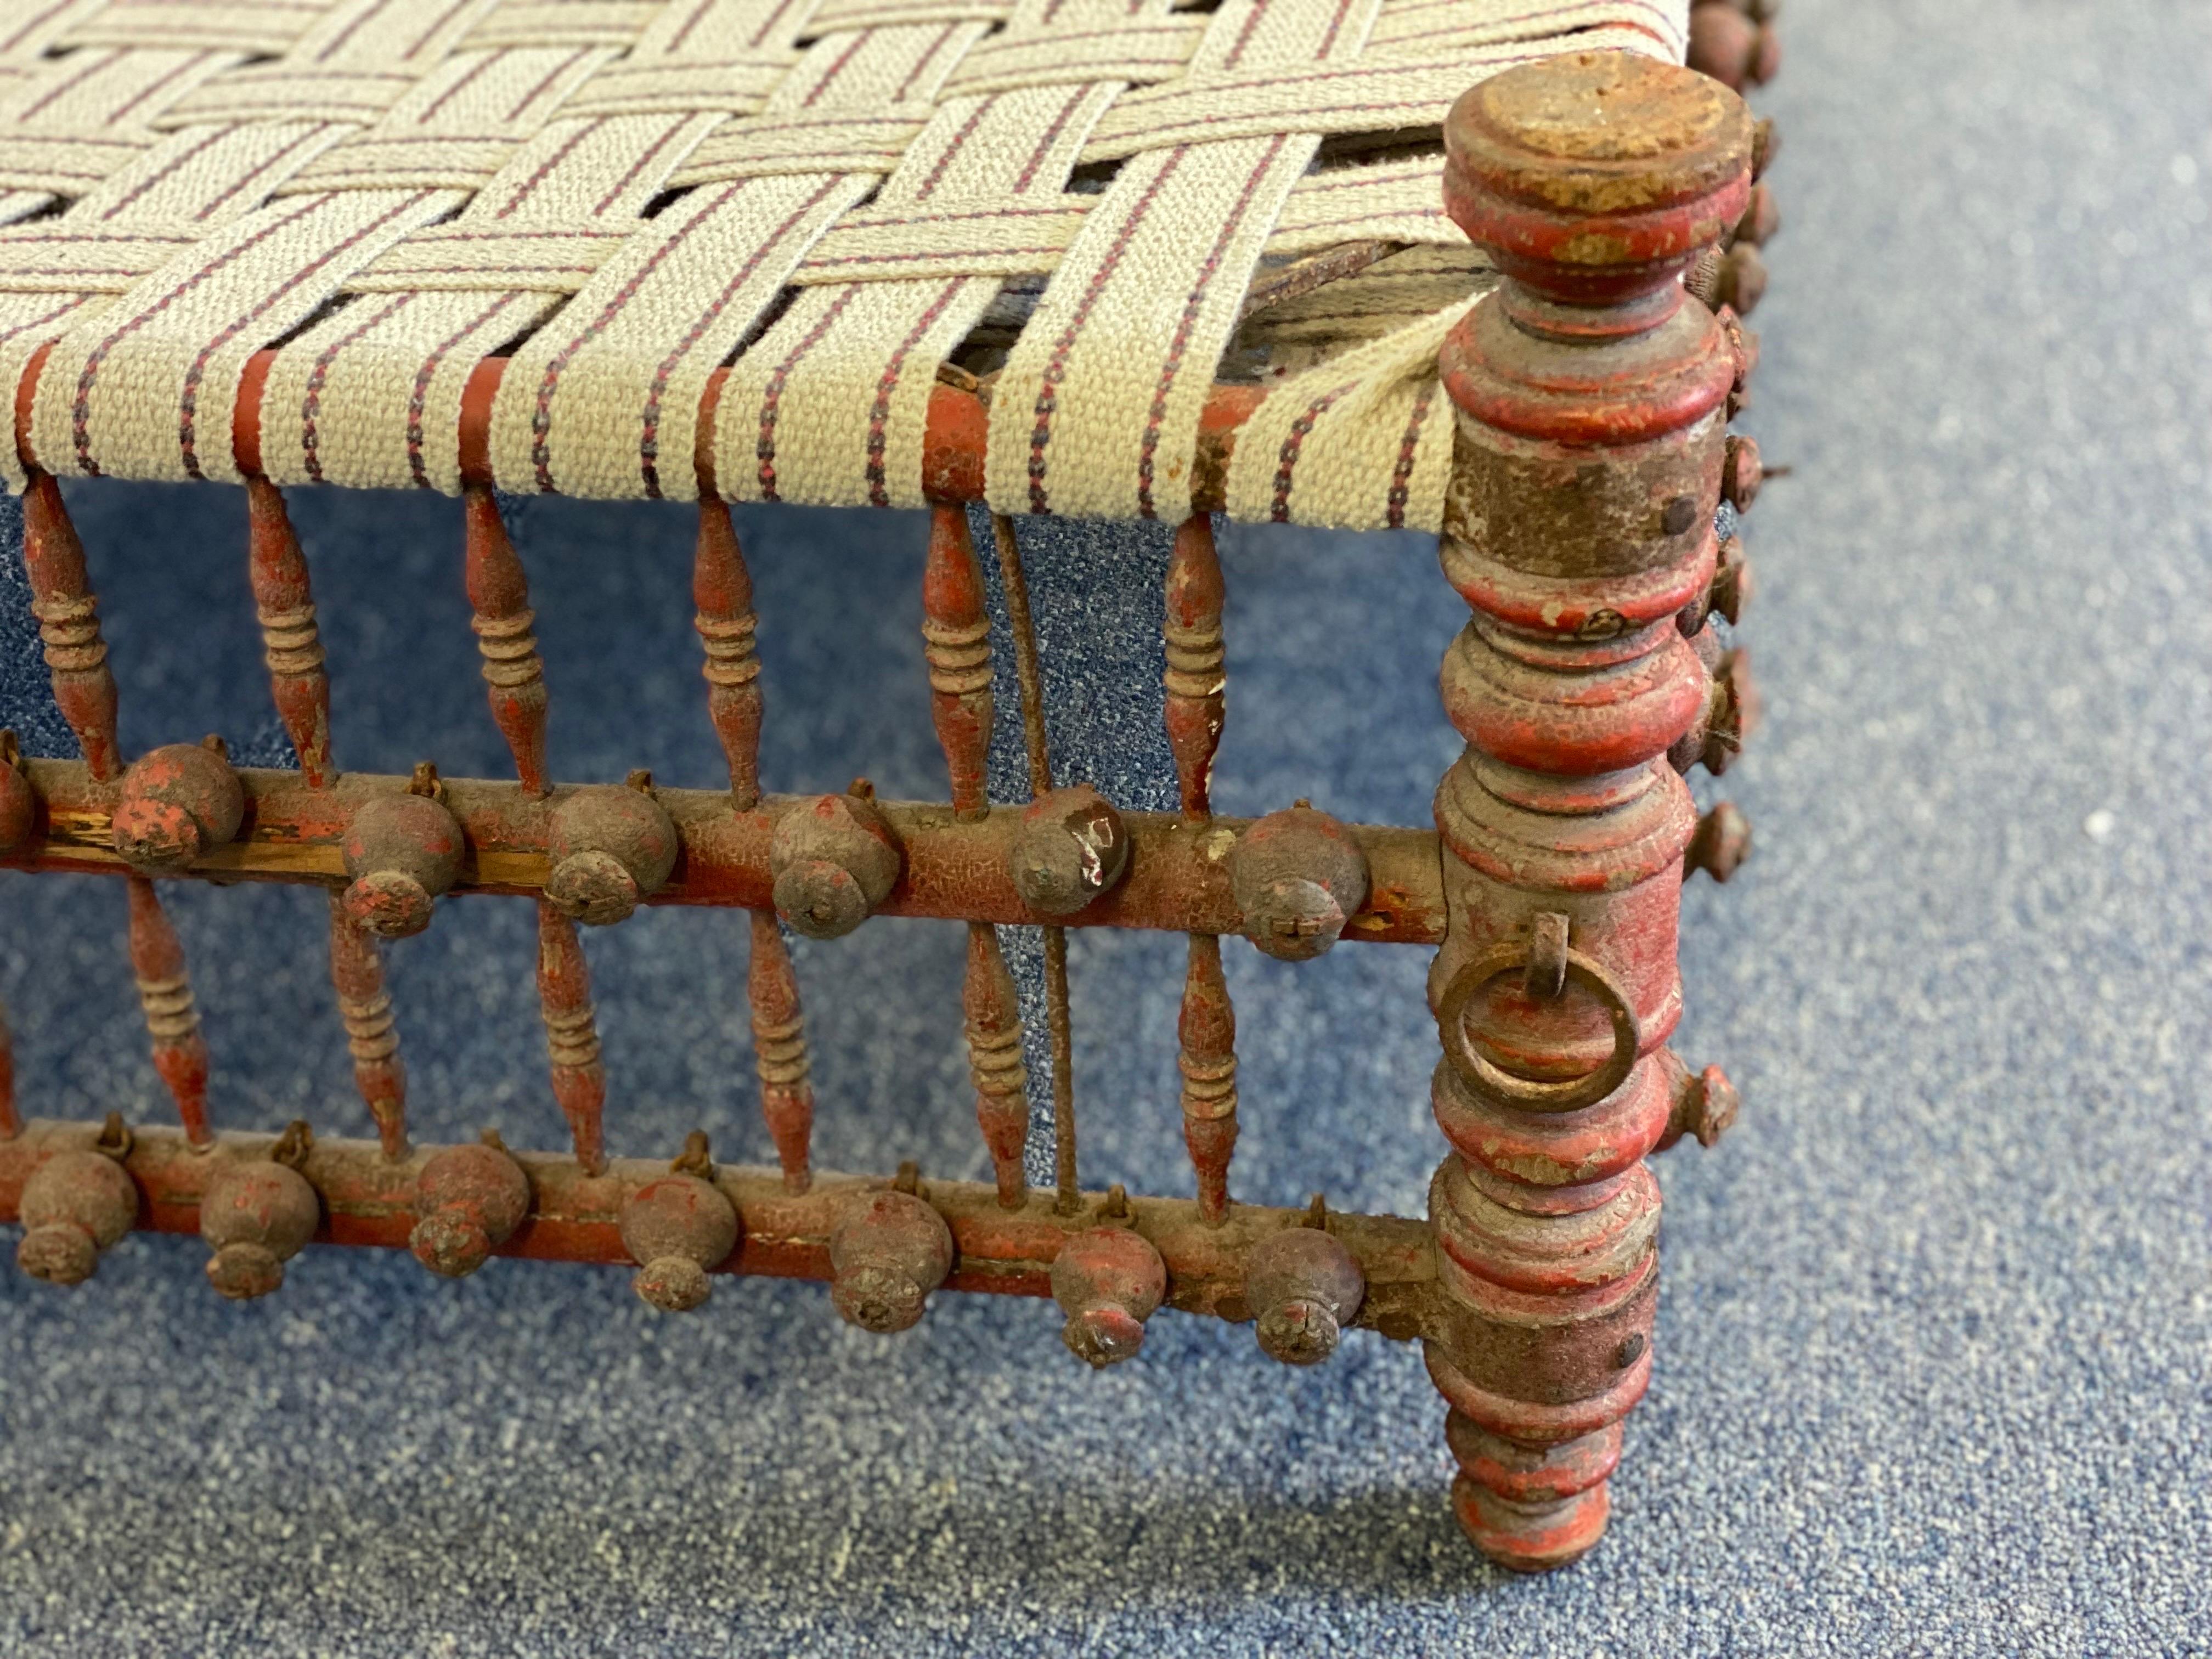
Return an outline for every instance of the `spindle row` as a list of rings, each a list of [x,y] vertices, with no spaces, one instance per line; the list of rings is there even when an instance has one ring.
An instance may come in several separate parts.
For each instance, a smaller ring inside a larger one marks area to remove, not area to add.
[[[331,757],[329,688],[307,564],[278,489],[249,481],[249,574],[275,704],[300,760],[307,809],[234,771],[220,739],[165,745],[122,764],[115,692],[82,548],[51,477],[33,477],[26,502],[26,561],[56,698],[85,756],[78,792],[35,787],[10,734],[0,734],[0,857],[43,832],[68,864],[59,821],[95,824],[127,872],[130,952],[156,1070],[177,1106],[180,1147],[204,1158],[225,1147],[208,1117],[208,1064],[183,951],[155,881],[198,872],[251,828],[291,850],[279,878],[329,881],[296,858],[336,827],[344,880],[330,885],[330,972],[379,1159],[409,1176],[413,1252],[440,1273],[465,1273],[542,1223],[574,1249],[569,1194],[497,1141],[422,1153],[408,1138],[405,1077],[380,949],[429,925],[435,900],[526,841],[545,871],[534,890],[550,1088],[570,1129],[572,1168],[585,1182],[614,1179],[605,1133],[606,1083],[580,926],[617,924],[667,887],[688,848],[702,865],[717,825],[758,818],[769,902],[750,899],[748,995],[763,1107],[786,1194],[809,1194],[814,1103],[799,988],[783,927],[823,939],[848,934],[883,905],[902,878],[919,821],[884,810],[868,786],[796,801],[763,796],[758,768],[763,706],[750,578],[726,504],[702,502],[692,580],[710,720],[724,752],[730,787],[709,821],[687,795],[680,823],[643,771],[618,785],[555,788],[546,764],[549,699],[524,568],[489,489],[464,493],[465,578],[491,715],[513,757],[522,806],[503,816],[467,804],[491,785],[446,782],[427,762],[406,781],[343,777]],[[1043,714],[1042,673],[1020,550],[1010,522],[993,520],[1032,799],[994,810],[988,788],[994,665],[983,573],[963,509],[934,508],[923,571],[923,653],[955,824],[995,830],[1022,917],[1041,922],[1052,1095],[1054,1192],[1032,1200],[1024,1161],[1031,1116],[1019,996],[993,919],[969,914],[963,1008],[979,1127],[994,1168],[993,1200],[1013,1226],[1043,1202],[1060,1229],[1045,1261],[1070,1349],[1094,1366],[1129,1358],[1157,1306],[1192,1304],[1120,1188],[1089,1200],[1079,1187],[1065,923],[1098,913],[1137,863],[1130,821],[1091,786],[1056,787]],[[1351,830],[1302,801],[1251,823],[1213,818],[1210,778],[1224,726],[1224,580],[1207,518],[1177,529],[1164,589],[1164,726],[1178,776],[1178,837],[1224,836],[1234,927],[1273,957],[1315,957],[1358,921],[1371,937],[1433,939],[1443,906],[1415,879],[1388,884],[1399,915],[1437,917],[1401,933],[1377,915],[1373,854],[1408,836],[1407,874],[1433,870],[1437,842],[1425,833]],[[1197,1195],[1180,1224],[1221,1233],[1247,1296],[1209,1294],[1204,1310],[1257,1320],[1261,1346],[1290,1364],[1325,1358],[1367,1296],[1367,1268],[1340,1238],[1318,1194],[1300,1224],[1255,1237],[1231,1226],[1230,1169],[1238,1132],[1235,1024],[1218,930],[1191,927],[1178,1028],[1181,1109]],[[276,1289],[287,1260],[336,1219],[333,1190],[304,1122],[249,1158],[212,1158],[190,1197],[217,1290],[246,1297]],[[890,1182],[844,1194],[835,1221],[808,1212],[840,1311],[872,1331],[908,1328],[966,1252],[909,1164]],[[745,1221],[726,1188],[753,1172],[718,1172],[699,1133],[661,1176],[621,1178],[619,1244],[646,1301],[677,1311],[705,1300],[708,1272],[744,1264]],[[114,1116],[87,1147],[44,1148],[16,1196],[30,1272],[76,1283],[141,1215],[137,1187],[120,1175],[137,1138]],[[1697,616],[1681,617],[1716,689],[1670,757],[1678,769],[1725,769],[1756,706],[1703,618],[1735,616],[1747,576],[1730,542]],[[1671,1134],[1710,1139],[1728,1115],[1721,1092],[1669,1059]],[[1723,803],[1700,822],[1686,865],[1724,878],[1741,853],[1741,820]],[[1722,493],[1741,510],[1758,485],[1756,450],[1731,439]],[[22,1141],[5,1019],[0,1016],[0,1141]],[[1416,1334],[1426,1316],[1368,1308],[1389,1335]],[[1150,860],[1177,844],[1139,819]]]
[[[408,1155],[406,1077],[380,947],[428,927],[434,904],[481,855],[434,766],[356,803],[332,756],[329,684],[307,564],[280,490],[259,477],[247,481],[248,572],[274,701],[309,791],[342,824],[345,883],[330,892],[330,971],[360,1093],[387,1158]],[[489,489],[464,491],[465,575],[491,716],[509,750],[522,796],[546,816],[536,974],[552,1092],[586,1176],[606,1168],[605,1077],[580,924],[618,922],[669,882],[683,837],[643,772],[619,785],[554,789],[546,765],[549,695],[524,567]],[[218,739],[160,746],[125,768],[117,733],[117,696],[81,545],[52,477],[34,474],[26,495],[26,562],[56,698],[83,752],[91,791],[108,798],[112,848],[127,866],[131,952],[155,1062],[191,1145],[210,1146],[207,1059],[183,951],[154,882],[182,874],[270,816],[265,796],[249,796]],[[881,904],[902,872],[902,841],[864,783],[772,814],[773,903],[750,905],[748,994],[763,1116],[790,1191],[808,1189],[814,1103],[799,988],[782,926],[822,939],[848,933]],[[1067,1211],[1080,1193],[1065,920],[1095,908],[1128,874],[1133,836],[1121,812],[1088,784],[1057,788],[1045,728],[1041,665],[1020,551],[1009,522],[993,527],[1011,629],[1031,795],[1005,855],[1024,913],[1042,922],[1056,1201]],[[922,577],[924,657],[956,823],[987,824],[994,664],[983,573],[963,509],[933,509]],[[1237,922],[1262,951],[1296,960],[1325,951],[1370,899],[1370,860],[1358,836],[1304,804],[1231,831]],[[1200,515],[1176,532],[1165,592],[1165,726],[1177,771],[1181,830],[1212,825],[1210,775],[1224,725],[1222,580],[1210,521]],[[702,502],[692,580],[710,720],[727,764],[729,813],[765,814],[758,764],[763,707],[750,577],[726,503]],[[978,1122],[1003,1206],[1024,1204],[1031,1113],[1018,994],[994,921],[970,915],[962,1002]],[[1218,1226],[1229,1212],[1229,1168],[1237,1132],[1234,1024],[1217,932],[1192,930],[1178,1032],[1182,1111],[1202,1219]],[[0,768],[0,818],[20,797],[21,826],[0,825],[0,855],[19,846],[43,811],[12,748]],[[11,1054],[0,1019],[0,1137],[16,1132]]]

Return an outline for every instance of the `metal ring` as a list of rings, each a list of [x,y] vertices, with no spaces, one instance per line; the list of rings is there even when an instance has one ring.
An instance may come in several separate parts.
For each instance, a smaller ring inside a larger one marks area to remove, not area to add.
[[[1595,995],[1605,1006],[1613,1032],[1613,1049],[1600,1069],[1578,1078],[1543,1082],[1511,1075],[1480,1053],[1466,1027],[1465,1012],[1473,998],[1502,977],[1525,970],[1530,956],[1525,941],[1503,943],[1462,968],[1450,981],[1438,1003],[1437,1016],[1445,1057],[1463,1081],[1492,1100],[1531,1111],[1563,1112],[1579,1109],[1603,1100],[1626,1081],[1638,1058],[1642,1040],[1638,1019],[1625,992],[1596,961],[1571,949],[1566,954],[1566,977]]]

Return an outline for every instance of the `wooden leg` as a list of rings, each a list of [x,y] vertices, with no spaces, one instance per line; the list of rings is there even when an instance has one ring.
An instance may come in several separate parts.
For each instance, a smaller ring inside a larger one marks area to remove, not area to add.
[[[1538,1571],[1572,1562],[1602,1534],[1622,1423],[1651,1376],[1660,1189],[1642,1159],[1666,1135],[1682,1068],[1662,1047],[1680,1012],[1675,944],[1681,863],[1697,813],[1668,751],[1703,729],[1715,703],[1710,670],[1682,626],[1713,580],[1732,350],[1714,315],[1682,289],[1682,272],[1746,208],[1752,124],[1735,96],[1701,76],[1627,54],[1583,54],[1508,71],[1462,97],[1448,123],[1447,207],[1505,275],[1446,342],[1441,365],[1459,420],[1442,549],[1443,572],[1475,613],[1444,662],[1443,702],[1468,745],[1436,796],[1449,923],[1430,982],[1444,1051],[1432,1091],[1437,1119],[1454,1149],[1434,1176],[1429,1207],[1449,1314],[1426,1348],[1431,1375],[1449,1402],[1456,1514],[1474,1543],[1500,1565]]]

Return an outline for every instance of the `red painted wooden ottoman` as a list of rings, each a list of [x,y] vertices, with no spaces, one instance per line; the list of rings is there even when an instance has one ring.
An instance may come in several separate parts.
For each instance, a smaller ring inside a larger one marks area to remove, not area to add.
[[[1650,1377],[1660,1193],[1645,1157],[1687,1134],[1710,1145],[1736,1111],[1726,1078],[1676,1058],[1678,891],[1691,871],[1726,879],[1748,844],[1731,807],[1697,813],[1684,774],[1730,762],[1755,710],[1741,656],[1722,643],[1749,586],[1734,525],[1760,481],[1756,448],[1728,431],[1753,367],[1769,139],[1730,89],[1772,71],[1772,36],[1758,6],[1631,0],[23,0],[0,19],[0,374],[16,390],[9,469],[52,690],[82,757],[0,763],[0,862],[118,878],[151,1051],[174,1125],[28,1117],[0,1043],[0,1202],[27,1273],[76,1285],[130,1228],[200,1232],[221,1294],[266,1295],[309,1243],[410,1249],[434,1273],[466,1275],[494,1255],[633,1264],[646,1301],[691,1310],[721,1272],[822,1279],[847,1320],[881,1333],[912,1327],[940,1289],[1054,1297],[1074,1355],[1102,1367],[1136,1355],[1159,1309],[1250,1323],[1268,1355],[1316,1364],[1354,1327],[1419,1345],[1448,1411],[1459,1519],[1492,1559],[1530,1571],[1571,1561],[1601,1534],[1623,1421]],[[1247,822],[1212,812],[1208,778],[1224,714],[1217,513],[1241,520],[1440,533],[1443,574],[1474,615],[1443,665],[1444,710],[1468,746],[1437,787],[1432,829],[1349,825],[1299,802]],[[1434,1114],[1449,1146],[1421,1218],[1236,1202],[1237,1060],[1224,950],[1307,961],[1345,941],[1433,947]],[[732,501],[925,507],[922,653],[949,785],[936,803],[763,793],[757,618]],[[546,772],[547,692],[525,576],[494,491],[696,500],[696,623],[726,787],[559,782]],[[283,492],[313,486],[445,491],[510,781],[343,772],[313,599]],[[124,754],[96,601],[57,477],[106,475],[242,485],[245,561],[295,770],[238,769],[212,740]],[[807,1038],[785,933],[849,935],[881,914],[963,923],[965,1037],[992,1184],[815,1170]],[[707,1143],[625,1148],[606,1093],[580,934],[652,902],[720,907],[748,930],[758,1096],[780,1167],[718,1165]],[[1166,719],[1180,810],[1146,814],[1054,779],[1017,521],[1035,515],[1178,523],[1165,592]],[[465,891],[533,902],[550,1090],[574,1133],[562,1151],[415,1144],[383,953]],[[210,1059],[163,889],[175,880],[307,883],[329,893],[329,967],[362,1099],[274,1133],[210,1121]],[[1189,1194],[1086,1191],[1078,1178],[1065,930],[1165,928],[1189,939],[1178,1033]],[[998,927],[1042,927],[1054,1179],[1030,1185],[1022,1018]],[[1031,798],[988,798],[993,669],[986,562],[1010,616]]]

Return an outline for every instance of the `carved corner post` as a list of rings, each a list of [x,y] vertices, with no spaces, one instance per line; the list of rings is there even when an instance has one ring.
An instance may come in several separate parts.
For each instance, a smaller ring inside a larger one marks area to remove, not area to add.
[[[1623,1420],[1650,1379],[1660,1194],[1642,1159],[1665,1136],[1682,1066],[1662,1048],[1680,1012],[1675,948],[1681,861],[1697,814],[1666,754],[1706,710],[1710,674],[1676,620],[1711,583],[1733,355],[1711,313],[1684,294],[1681,274],[1745,210],[1752,124],[1736,96],[1705,76],[1626,53],[1583,53],[1513,70],[1462,96],[1447,121],[1446,207],[1504,276],[1446,341],[1441,363],[1458,424],[1440,554],[1445,574],[1474,612],[1442,670],[1445,709],[1468,745],[1437,793],[1449,926],[1429,982],[1445,1054],[1432,1087],[1437,1120],[1454,1149],[1434,1176],[1429,1206],[1450,1310],[1425,1358],[1449,1405],[1455,1512],[1475,1544],[1503,1566],[1538,1571],[1572,1562],[1602,1534]]]

